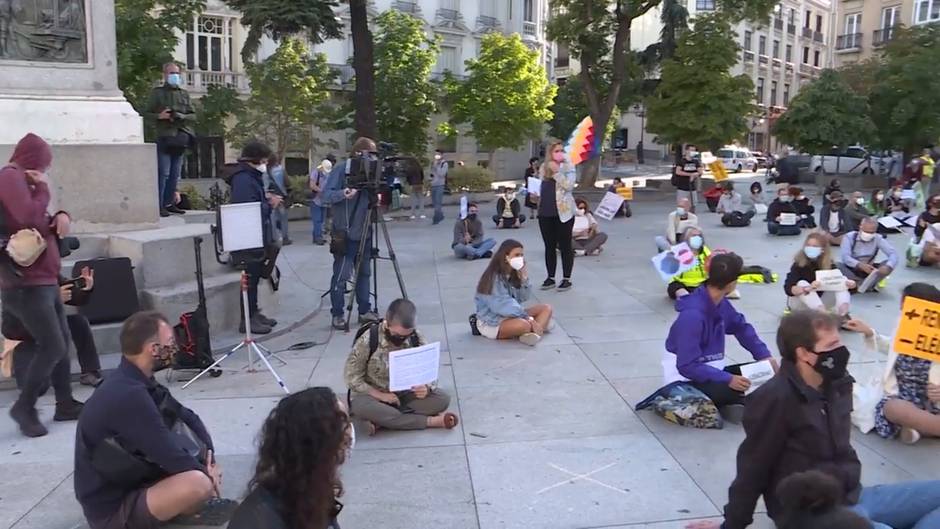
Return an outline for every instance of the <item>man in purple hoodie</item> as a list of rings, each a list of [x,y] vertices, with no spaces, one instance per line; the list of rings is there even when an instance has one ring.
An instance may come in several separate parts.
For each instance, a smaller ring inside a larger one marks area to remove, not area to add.
[[[735,406],[722,413],[729,422],[734,422],[743,411],[744,393],[752,383],[741,375],[740,365],[728,366],[725,357],[725,335],[734,335],[740,344],[753,355],[755,361],[770,359],[775,371],[778,366],[767,347],[760,339],[754,329],[725,297],[737,288],[737,280],[743,267],[743,260],[734,253],[715,253],[707,264],[707,277],[704,288],[699,288],[675,302],[679,315],[672,326],[666,341],[666,351],[663,357],[664,385],[679,381],[687,381],[704,393],[719,407]]]
[[[0,297],[4,312],[16,318],[35,340],[29,343],[33,359],[26,374],[19,398],[9,411],[24,435],[35,438],[49,433],[39,420],[35,405],[53,371],[59,369],[69,370],[68,350],[70,337],[66,316],[59,291],[60,256],[58,250],[58,238],[68,235],[70,219],[67,213],[59,212],[54,215],[48,213],[50,194],[47,173],[52,163],[52,150],[42,138],[28,133],[17,145],[8,165],[0,169],[0,204],[5,234],[10,235],[24,229],[36,229],[46,242],[47,248],[31,266],[19,268],[19,275],[12,274],[4,267],[0,276]],[[83,405],[73,399],[69,377],[52,377],[56,401],[54,421],[76,421]]]

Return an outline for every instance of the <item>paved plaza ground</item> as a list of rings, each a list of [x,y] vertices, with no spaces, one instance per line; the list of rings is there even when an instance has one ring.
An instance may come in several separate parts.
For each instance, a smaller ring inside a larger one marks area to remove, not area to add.
[[[611,237],[602,256],[576,259],[573,290],[564,293],[535,291],[536,300],[554,305],[558,327],[535,348],[470,336],[468,322],[474,289],[486,261],[457,261],[449,251],[455,209],[440,227],[417,221],[394,222],[391,231],[411,299],[419,306],[419,327],[429,339],[442,341],[441,386],[454,397],[452,407],[463,419],[456,430],[362,435],[341,474],[347,491],[340,521],[344,529],[640,528],[679,529],[689,520],[719,516],[735,471],[734,457],[744,432],[733,424],[718,432],[677,427],[648,412],[633,412],[634,405],[661,385],[660,356],[666,334],[675,314],[664,285],[650,265],[654,237],[664,230],[665,215],[672,206],[664,193],[662,201],[637,201],[633,218],[601,223]],[[48,437],[30,440],[21,437],[7,414],[16,392],[0,391],[0,526],[18,529],[67,529],[85,526],[72,487],[74,424],[52,424]],[[226,374],[182,390],[178,381],[168,384],[178,399],[198,412],[212,432],[225,474],[224,495],[241,498],[252,470],[256,436],[262,421],[281,394],[266,372]],[[281,354],[289,364],[278,369],[292,391],[323,384],[345,394],[341,371],[353,336],[330,330],[326,305],[307,323],[266,343],[275,351],[306,340],[318,343],[313,348]],[[329,282],[331,261],[326,248],[310,246],[306,222],[292,225],[297,244],[286,249],[281,267],[285,277],[278,314],[305,314],[315,311]],[[940,476],[937,441],[907,446],[854,432],[854,443],[863,464],[864,485]],[[761,221],[746,229],[721,228],[717,215],[701,212],[707,245],[737,251],[750,264],[761,264],[784,276],[801,239],[768,237]],[[901,268],[884,292],[853,298],[853,314],[889,334],[897,322],[900,288],[914,280],[936,282],[937,272]],[[770,345],[786,299],[780,285],[741,285],[742,299],[734,302]],[[527,223],[521,230],[487,232],[498,240],[513,236],[525,243],[530,271],[534,283],[544,280],[543,250],[536,226]],[[865,351],[859,335],[847,335],[853,375],[864,380],[881,370],[879,354]],[[397,294],[390,264],[382,263],[379,298],[382,310]],[[732,360],[743,361],[748,357],[735,342],[728,351]],[[52,399],[45,396],[41,414],[48,421],[52,414]],[[771,528],[767,518],[759,515],[755,528]],[[891,239],[900,251],[906,238],[894,235]],[[76,396],[86,399],[90,391],[83,387]]]

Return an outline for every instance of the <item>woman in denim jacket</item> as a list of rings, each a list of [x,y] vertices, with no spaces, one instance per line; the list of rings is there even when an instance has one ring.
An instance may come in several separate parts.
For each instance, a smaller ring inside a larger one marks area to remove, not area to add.
[[[518,339],[531,347],[537,344],[549,326],[552,315],[552,307],[546,304],[535,305],[525,310],[521,304],[528,300],[531,291],[522,243],[510,239],[503,242],[496,252],[479,281],[475,298],[477,328],[484,337],[491,339]]]

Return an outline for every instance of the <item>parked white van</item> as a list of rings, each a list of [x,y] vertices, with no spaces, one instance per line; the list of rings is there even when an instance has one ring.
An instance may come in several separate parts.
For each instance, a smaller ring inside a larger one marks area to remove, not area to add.
[[[729,172],[756,171],[758,166],[758,162],[755,156],[747,149],[735,146],[725,146],[715,154]]]

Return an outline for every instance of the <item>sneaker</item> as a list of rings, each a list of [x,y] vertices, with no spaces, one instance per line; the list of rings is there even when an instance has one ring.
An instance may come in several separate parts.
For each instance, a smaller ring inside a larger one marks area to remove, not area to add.
[[[282,246],[288,246],[293,244],[293,241],[290,239],[283,239],[282,244]]]
[[[417,218],[416,215],[410,215],[409,219],[414,220]],[[423,215],[422,218],[424,217]]]
[[[549,278],[544,281],[541,286],[542,291],[543,290],[548,290],[554,288],[556,284],[554,279]]]
[[[159,213],[160,217],[164,218],[172,216],[171,215],[167,210],[163,209],[161,209]]]
[[[569,290],[573,287],[573,285],[570,280],[566,279],[563,279],[561,283],[558,286],[557,291],[561,292]]]
[[[421,216],[420,214],[420,219],[426,219],[427,217],[426,215],[422,214]]]
[[[327,244],[325,239],[321,239],[317,240],[315,240],[314,239],[313,244],[320,246],[322,246]]]
[[[259,319],[257,314],[252,316],[250,320],[251,333],[255,335],[263,335],[270,334],[273,330],[271,326],[267,325],[263,321]],[[245,323],[243,319],[239,326],[239,332],[242,333],[246,332]]]
[[[18,425],[21,431],[25,436],[33,438],[47,435],[48,431],[38,419],[38,414],[35,408],[27,408],[18,401],[10,408],[10,416]]]
[[[471,334],[474,336],[480,336],[482,335],[478,328],[477,321],[477,314],[471,314],[468,319],[469,319],[469,323],[471,328]]]
[[[275,327],[278,323],[278,321],[272,318],[268,317],[259,311],[255,316],[257,319],[266,325],[271,327]]]
[[[921,437],[921,433],[914,429],[906,427],[902,427],[899,433],[899,439],[902,443],[910,445],[917,443]]]
[[[745,407],[741,404],[725,405],[719,409],[719,413],[724,420],[732,424],[741,424]]]
[[[729,299],[737,300],[742,298],[738,289],[736,289],[730,293],[726,296]]]
[[[332,327],[337,330],[345,330],[347,324],[345,319],[341,316],[333,316],[332,321]]]
[[[83,403],[73,399],[72,400],[64,403],[56,403],[55,408],[55,412],[53,420],[57,422],[77,421],[83,407]]]
[[[482,254],[482,258],[492,258],[493,254],[493,252],[491,251],[487,251]]]
[[[576,249],[574,252],[575,256],[578,257],[582,257],[586,255],[586,251],[582,249]]]
[[[379,321],[379,316],[375,311],[371,311],[366,313],[359,315],[358,321],[360,325]]]
[[[541,336],[533,332],[527,332],[519,337],[519,341],[524,344],[530,346],[536,346],[541,339]]]
[[[163,208],[169,213],[179,215],[184,215],[186,212],[175,205],[170,205]]]
[[[82,373],[79,378],[79,383],[86,386],[97,387],[102,383],[103,379],[98,371],[92,371],[94,372]]]
[[[238,502],[230,499],[214,498],[206,502],[206,503],[198,513],[180,515],[173,519],[170,523],[174,525],[191,526],[222,526],[228,523],[238,506]]]

